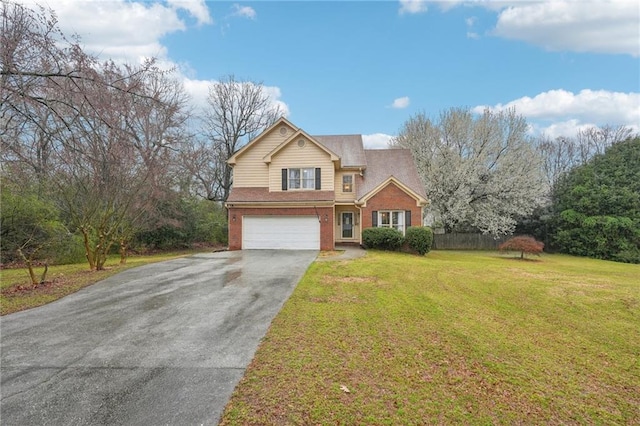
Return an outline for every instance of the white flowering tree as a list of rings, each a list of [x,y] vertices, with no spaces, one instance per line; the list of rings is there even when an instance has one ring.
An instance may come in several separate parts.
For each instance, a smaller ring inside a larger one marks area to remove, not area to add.
[[[420,113],[405,122],[397,137],[392,140],[391,145],[411,149],[431,203],[431,213],[441,221],[446,231],[475,230],[496,235],[505,235],[513,232],[518,218],[530,214],[541,201],[544,194],[544,181],[541,170],[539,157],[528,136],[526,120],[512,109],[499,112],[486,111],[478,116],[467,109],[455,108],[442,112],[435,121]]]

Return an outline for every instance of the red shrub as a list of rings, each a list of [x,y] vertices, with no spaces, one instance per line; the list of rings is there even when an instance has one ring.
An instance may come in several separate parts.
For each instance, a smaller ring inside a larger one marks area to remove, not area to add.
[[[534,254],[538,255],[542,252],[545,244],[541,242],[530,236],[516,236],[506,241],[499,246],[499,251],[520,251],[521,254],[520,258],[523,259],[525,253],[530,254]]]

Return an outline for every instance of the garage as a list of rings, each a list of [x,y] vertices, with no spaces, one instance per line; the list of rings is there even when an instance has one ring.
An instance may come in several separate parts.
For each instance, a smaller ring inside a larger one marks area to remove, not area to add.
[[[320,250],[320,224],[316,216],[243,216],[242,249],[281,249],[304,250]]]

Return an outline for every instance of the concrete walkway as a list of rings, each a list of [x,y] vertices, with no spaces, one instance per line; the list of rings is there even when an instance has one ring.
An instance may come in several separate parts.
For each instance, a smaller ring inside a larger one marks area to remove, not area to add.
[[[215,425],[271,322],[318,253],[314,251],[276,251],[261,250],[201,254],[128,270],[50,304],[0,318],[1,381],[0,418],[2,425]]]
[[[318,257],[315,261],[336,261],[349,260],[358,258],[362,257],[366,255],[366,250],[362,248],[358,245],[348,245],[336,245],[336,251],[343,251],[342,253],[330,256],[326,256]]]

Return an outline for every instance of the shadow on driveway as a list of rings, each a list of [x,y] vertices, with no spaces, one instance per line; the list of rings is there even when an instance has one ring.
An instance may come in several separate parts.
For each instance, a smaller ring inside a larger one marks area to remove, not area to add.
[[[202,254],[128,270],[48,305],[0,318],[1,341],[1,384],[0,419],[5,425],[160,425],[215,425],[269,325],[318,253],[314,251],[274,251],[262,250]]]

